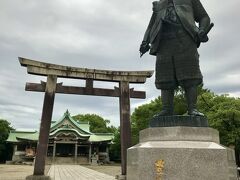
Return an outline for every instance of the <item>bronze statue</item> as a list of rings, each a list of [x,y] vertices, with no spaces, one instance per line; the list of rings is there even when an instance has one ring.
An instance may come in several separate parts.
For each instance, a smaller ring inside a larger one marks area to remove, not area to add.
[[[161,116],[166,116],[173,115],[173,106],[174,90],[179,86],[183,87],[188,106],[188,115],[200,116],[204,116],[204,114],[198,111],[196,107],[197,97],[197,86],[202,83],[203,78],[199,66],[199,55],[197,49],[200,45],[201,42],[207,42],[208,38],[207,34],[213,26],[210,22],[210,18],[199,0],[162,0],[153,2],[153,13],[143,39],[140,49],[140,57],[150,49],[150,54],[156,56],[156,70],[155,74],[156,78],[155,83],[157,89],[161,89],[161,94],[163,107],[161,112],[158,114]],[[197,21],[198,26],[195,25]]]

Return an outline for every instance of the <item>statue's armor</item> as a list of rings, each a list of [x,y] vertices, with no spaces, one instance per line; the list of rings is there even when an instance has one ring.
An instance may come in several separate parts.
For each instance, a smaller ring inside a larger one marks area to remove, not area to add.
[[[155,84],[158,89],[174,89],[179,85],[185,87],[185,88],[197,85],[202,83],[202,75],[199,66],[199,56],[197,50],[197,46],[195,39],[198,29],[195,24],[195,21],[199,22],[201,28],[203,29],[210,24],[210,20],[206,12],[203,8],[199,0],[160,0],[162,1],[153,2],[153,14],[147,30],[144,37],[144,41],[151,43],[150,54],[157,56],[156,65],[156,79]]]
[[[167,6],[166,13],[163,19],[164,22],[168,22],[169,24],[173,24],[177,25],[181,24],[181,23],[176,13],[173,2],[172,0],[168,0],[168,4]]]
[[[206,30],[207,28],[210,24],[210,19],[207,13],[201,3],[200,0],[172,0],[176,14],[185,30],[194,41],[198,33],[199,29]],[[151,44],[150,54],[152,55],[156,55],[159,42],[159,32],[160,32],[162,28],[163,20],[165,18],[166,12],[168,8],[168,0],[162,0],[158,1],[154,1],[153,4],[153,11],[152,16],[147,29],[144,36],[143,41],[144,41]],[[197,27],[195,22],[199,23],[199,27]]]

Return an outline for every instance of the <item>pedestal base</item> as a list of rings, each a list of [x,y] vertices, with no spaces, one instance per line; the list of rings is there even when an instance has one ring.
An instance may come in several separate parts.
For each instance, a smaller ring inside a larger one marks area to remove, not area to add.
[[[219,144],[219,140],[218,131],[211,128],[203,127],[161,127],[159,128],[149,128],[140,132],[140,143],[128,149],[127,154],[127,179],[130,180],[194,180],[237,180],[237,170],[236,168],[234,151]]]
[[[208,127],[208,121],[206,117],[202,116],[188,116],[190,115],[183,116],[179,115],[169,116],[162,116],[156,115],[151,119],[149,127],[167,127],[180,126],[197,127]]]

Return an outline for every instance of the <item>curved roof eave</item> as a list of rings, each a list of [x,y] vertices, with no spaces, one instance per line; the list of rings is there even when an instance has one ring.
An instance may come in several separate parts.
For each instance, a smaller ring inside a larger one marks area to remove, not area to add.
[[[38,142],[38,139],[31,139],[19,137],[16,137],[17,140],[23,141],[27,141]]]
[[[78,132],[78,131],[74,129],[64,128],[61,128],[57,129],[58,130],[52,132],[52,133],[49,134],[49,136],[53,136],[59,132],[62,131],[70,131],[74,132],[80,137],[90,137],[90,135],[82,134]]]

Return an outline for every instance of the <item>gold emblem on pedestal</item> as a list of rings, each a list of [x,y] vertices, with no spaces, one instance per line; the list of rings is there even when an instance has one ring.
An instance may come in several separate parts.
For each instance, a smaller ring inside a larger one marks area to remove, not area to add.
[[[155,166],[156,176],[156,180],[162,180],[163,171],[164,167],[164,162],[165,164],[164,160],[158,160],[156,161],[155,162]]]

